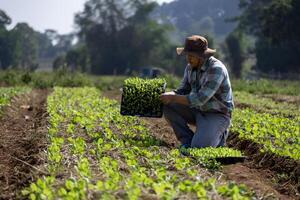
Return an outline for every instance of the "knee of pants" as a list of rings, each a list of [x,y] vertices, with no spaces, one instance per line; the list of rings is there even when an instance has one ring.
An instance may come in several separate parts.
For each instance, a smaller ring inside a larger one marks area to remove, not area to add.
[[[170,117],[174,115],[174,110],[173,110],[171,105],[164,105],[163,108],[163,113],[166,119],[167,117],[167,119],[172,118]]]
[[[200,148],[211,147],[215,147],[218,146],[213,144],[215,143],[209,142],[196,142],[192,141],[191,146],[193,148]]]
[[[218,147],[216,146],[220,143],[221,139],[222,138],[199,138],[194,136],[194,137],[191,143],[191,147],[193,148],[197,148],[214,147]]]

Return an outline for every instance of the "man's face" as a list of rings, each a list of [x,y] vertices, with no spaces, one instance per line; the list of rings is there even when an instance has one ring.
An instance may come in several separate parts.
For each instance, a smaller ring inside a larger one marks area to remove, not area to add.
[[[192,68],[196,68],[200,67],[204,64],[205,60],[205,58],[204,57],[200,57],[193,54],[187,54],[186,57],[187,62],[189,63]]]

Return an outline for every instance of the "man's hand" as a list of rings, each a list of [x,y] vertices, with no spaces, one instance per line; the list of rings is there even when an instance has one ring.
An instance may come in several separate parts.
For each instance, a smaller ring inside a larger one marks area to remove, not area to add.
[[[167,92],[160,95],[160,99],[163,103],[164,104],[169,104],[173,102],[176,95],[175,92],[171,91],[172,92]]]
[[[176,103],[185,105],[189,105],[189,103],[187,97],[183,95],[178,95],[174,92],[173,91],[171,92],[167,92],[160,95],[160,97],[161,101],[165,104]]]

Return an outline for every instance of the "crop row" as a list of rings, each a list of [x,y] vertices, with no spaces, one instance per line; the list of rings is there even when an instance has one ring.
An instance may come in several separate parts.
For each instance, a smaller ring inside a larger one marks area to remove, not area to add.
[[[234,94],[235,102],[237,103],[238,107],[247,107],[257,111],[257,112],[264,113],[270,113],[268,114],[283,116],[281,117],[295,118],[300,116],[300,106],[298,105],[286,102],[277,102],[269,98],[262,97],[261,95],[248,93],[249,92],[235,91]]]
[[[250,140],[262,145],[261,151],[271,152],[283,157],[287,156],[296,160],[300,160],[300,116],[295,114],[294,118],[288,118],[281,115],[277,115],[266,113],[260,113],[251,109],[247,108],[248,109],[235,109],[233,115],[233,119],[231,131],[237,133],[239,136],[241,138]]]
[[[21,93],[28,92],[29,90],[29,88],[23,87],[0,87],[0,111],[1,109],[1,108],[9,103],[11,98],[16,95]]]
[[[226,182],[222,179],[218,180],[207,170],[201,166],[209,166],[215,163],[210,161],[215,155],[215,149],[193,150],[192,157],[180,155],[179,150],[164,146],[162,142],[151,136],[149,131],[137,117],[124,117],[119,114],[120,107],[117,102],[104,98],[100,98],[100,92],[94,88],[55,88],[53,93],[48,98],[47,105],[50,127],[48,132],[49,144],[47,152],[47,168],[49,175],[42,177],[21,192],[31,199],[146,199],[172,199],[176,198],[183,199],[247,199],[252,195],[244,186]],[[220,147],[217,152],[222,152],[224,156],[241,154],[240,152]]]

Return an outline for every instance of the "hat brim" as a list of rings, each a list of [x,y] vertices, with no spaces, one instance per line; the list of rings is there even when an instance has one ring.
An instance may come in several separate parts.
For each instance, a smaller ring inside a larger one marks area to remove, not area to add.
[[[215,54],[217,52],[215,51],[217,50],[208,48],[203,52],[191,51],[187,51],[183,48],[185,47],[179,47],[175,49],[177,50],[176,51],[178,55],[183,55],[190,54],[195,55],[199,57],[209,57]]]

